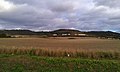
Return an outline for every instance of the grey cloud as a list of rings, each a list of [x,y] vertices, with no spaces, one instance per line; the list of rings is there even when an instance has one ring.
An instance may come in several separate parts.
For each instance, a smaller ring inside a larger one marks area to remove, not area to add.
[[[0,12],[0,29],[11,29],[16,28],[36,30],[51,30],[61,28],[73,28],[81,30],[113,30],[120,31],[119,28],[120,30],[120,7],[119,5],[120,1],[118,0],[80,0],[1,0],[3,1],[13,5],[15,7],[12,9],[4,10],[4,8],[2,12]]]
[[[113,7],[120,8],[120,0],[93,0],[95,1],[97,5],[102,5],[107,6],[113,8]]]
[[[59,12],[70,12],[74,11],[74,5],[71,4],[73,3],[65,3],[63,2],[62,4],[58,4],[50,6],[50,8],[52,11]]]

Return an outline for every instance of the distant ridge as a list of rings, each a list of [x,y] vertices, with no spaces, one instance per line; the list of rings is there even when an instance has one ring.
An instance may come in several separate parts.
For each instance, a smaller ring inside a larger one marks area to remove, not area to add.
[[[86,37],[99,37],[112,38],[117,38],[115,39],[120,38],[120,33],[118,33],[110,31],[91,31],[85,32],[87,31],[82,31],[71,29],[59,29],[57,30],[47,32],[45,31],[41,31],[37,32],[29,30],[0,30],[0,34],[14,35],[42,35],[40,36],[45,35],[49,37],[50,35],[50,37],[56,34],[58,36],[62,36],[63,34],[63,38],[65,36],[78,36],[74,34],[83,35],[85,34]]]
[[[72,31],[81,32],[79,30],[69,29],[59,29],[57,30],[52,31],[54,32],[58,32],[65,31],[70,31],[68,32]]]
[[[0,30],[0,34],[4,34],[13,35],[32,35],[37,34],[33,31],[27,30]]]

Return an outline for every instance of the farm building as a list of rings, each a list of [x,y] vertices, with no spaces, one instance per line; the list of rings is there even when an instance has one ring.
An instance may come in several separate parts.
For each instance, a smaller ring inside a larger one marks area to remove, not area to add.
[[[87,35],[77,30],[65,29],[58,29],[60,30],[56,30],[52,32],[51,33],[53,37],[78,37],[87,36]]]

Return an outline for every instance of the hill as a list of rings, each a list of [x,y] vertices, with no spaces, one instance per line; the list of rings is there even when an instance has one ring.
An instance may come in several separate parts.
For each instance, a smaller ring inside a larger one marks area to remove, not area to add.
[[[115,39],[120,38],[120,33],[118,33],[110,31],[92,31],[88,32],[83,32],[89,36],[94,37],[98,37],[111,38],[117,38]]]
[[[0,34],[5,34],[10,36],[13,35],[37,35],[41,36],[56,37],[94,37],[107,38],[111,38],[120,39],[120,33],[118,33],[110,31],[88,31],[88,32],[76,30],[70,29],[57,29],[59,30],[49,31],[50,32],[41,31],[37,32],[29,30],[0,30]]]
[[[0,30],[0,34],[15,35],[34,35],[36,33],[34,31],[26,30]]]

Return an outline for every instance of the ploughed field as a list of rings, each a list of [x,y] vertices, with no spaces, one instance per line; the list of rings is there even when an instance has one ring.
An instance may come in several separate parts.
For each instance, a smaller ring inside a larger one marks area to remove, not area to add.
[[[59,57],[64,56],[79,57],[96,58],[120,58],[120,40],[110,39],[106,39],[90,38],[71,38],[65,37],[63,38],[57,37],[53,38],[1,38],[0,41],[0,53],[2,54],[6,53],[4,54],[29,54],[43,56],[54,56]]]

